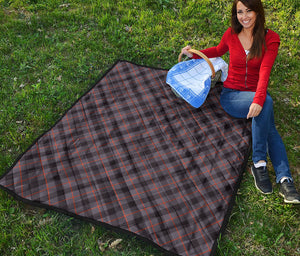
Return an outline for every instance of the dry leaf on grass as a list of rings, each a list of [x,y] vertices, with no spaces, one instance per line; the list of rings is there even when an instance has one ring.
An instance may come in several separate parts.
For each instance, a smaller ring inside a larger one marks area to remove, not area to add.
[[[112,249],[116,249],[116,248],[122,241],[122,239],[118,239],[114,241],[110,244],[109,248]]]

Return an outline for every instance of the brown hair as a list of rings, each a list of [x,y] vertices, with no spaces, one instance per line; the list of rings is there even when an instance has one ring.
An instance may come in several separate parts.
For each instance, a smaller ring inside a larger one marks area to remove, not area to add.
[[[244,5],[257,14],[256,19],[255,25],[253,29],[253,41],[248,58],[251,59],[257,57],[261,57],[262,55],[263,46],[266,47],[265,38],[266,29],[265,28],[265,18],[264,9],[261,0],[235,0],[232,7],[231,24],[233,30],[237,35],[241,32],[243,27],[239,22],[237,18],[237,4],[239,1],[243,3]]]

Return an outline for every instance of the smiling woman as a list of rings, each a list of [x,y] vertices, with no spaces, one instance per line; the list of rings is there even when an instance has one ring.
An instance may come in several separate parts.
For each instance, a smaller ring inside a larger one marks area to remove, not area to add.
[[[229,51],[230,57],[228,76],[223,85],[223,90],[221,94],[220,101],[225,111],[230,115],[237,118],[252,118],[252,130],[253,152],[252,156],[253,164],[251,169],[254,179],[255,185],[260,192],[264,194],[271,194],[273,191],[272,185],[267,168],[267,157],[269,153],[276,175],[276,181],[280,186],[280,195],[283,196],[285,203],[300,204],[300,196],[294,186],[285,147],[281,138],[275,127],[273,108],[273,101],[267,91],[271,70],[277,56],[280,40],[279,35],[271,30],[266,29],[264,10],[261,0],[234,0],[231,13],[231,23],[232,27],[227,29],[222,38],[218,46],[210,48],[200,51],[210,58],[220,57]],[[189,53],[190,46],[182,48],[182,53],[193,58],[200,58],[198,55]]]

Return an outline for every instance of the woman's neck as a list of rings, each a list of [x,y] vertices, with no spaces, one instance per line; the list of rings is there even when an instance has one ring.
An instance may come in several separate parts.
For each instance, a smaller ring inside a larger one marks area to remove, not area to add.
[[[248,29],[247,31],[247,29],[243,29],[238,35],[238,37],[242,45],[245,50],[250,50],[251,47],[253,42],[252,30]]]
[[[249,29],[247,29],[243,28],[241,32],[242,34],[248,38],[252,38],[253,34],[253,28]]]

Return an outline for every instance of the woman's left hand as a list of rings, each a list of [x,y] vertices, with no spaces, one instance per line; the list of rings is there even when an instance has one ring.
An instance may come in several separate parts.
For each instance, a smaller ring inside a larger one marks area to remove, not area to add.
[[[247,115],[247,119],[258,116],[260,113],[262,109],[262,105],[261,107],[260,105],[256,103],[252,103],[250,106],[249,111]]]

